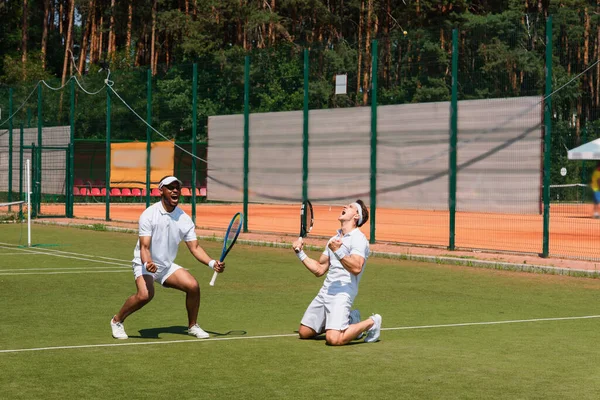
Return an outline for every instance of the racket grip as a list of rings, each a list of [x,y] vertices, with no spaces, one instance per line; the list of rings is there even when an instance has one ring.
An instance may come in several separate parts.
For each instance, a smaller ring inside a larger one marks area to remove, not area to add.
[[[215,271],[211,280],[209,284],[210,286],[214,286],[218,273]]]
[[[300,248],[295,248],[295,251],[298,252],[300,251]],[[302,236],[301,237],[300,235],[299,240],[302,241]]]

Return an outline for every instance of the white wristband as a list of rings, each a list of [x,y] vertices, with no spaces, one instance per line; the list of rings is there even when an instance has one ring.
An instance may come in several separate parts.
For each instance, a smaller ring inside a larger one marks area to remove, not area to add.
[[[347,255],[348,255],[347,251],[344,248],[340,247],[339,249],[334,252],[334,253],[338,259],[339,260],[340,260],[346,256]]]
[[[303,261],[308,257],[302,249],[301,251],[300,251],[296,254],[300,261]]]
[[[215,263],[216,265],[216,260],[212,259],[214,260],[211,260],[208,264],[208,266],[212,269],[214,269]]]

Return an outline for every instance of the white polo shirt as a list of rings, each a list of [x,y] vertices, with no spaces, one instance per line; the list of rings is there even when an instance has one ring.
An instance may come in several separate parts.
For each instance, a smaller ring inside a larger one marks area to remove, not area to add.
[[[342,236],[342,246],[351,254],[356,254],[364,258],[365,260],[362,270],[358,275],[354,275],[345,269],[333,251],[327,245],[323,254],[329,257],[330,267],[321,290],[331,294],[341,293],[344,292],[348,294],[353,298],[358,294],[358,286],[362,275],[365,269],[367,260],[370,252],[369,243],[365,235],[357,228]],[[338,235],[332,237],[329,241],[339,237],[343,233],[338,229]]]
[[[182,240],[186,242],[196,240],[195,226],[192,220],[184,211],[177,207],[170,213],[165,210],[161,201],[159,201],[146,209],[141,215],[139,221],[139,237],[151,236],[151,244],[150,249],[152,260],[160,269],[170,267],[176,257],[179,245]],[[134,252],[134,262],[141,264],[140,249],[140,243],[138,239]]]

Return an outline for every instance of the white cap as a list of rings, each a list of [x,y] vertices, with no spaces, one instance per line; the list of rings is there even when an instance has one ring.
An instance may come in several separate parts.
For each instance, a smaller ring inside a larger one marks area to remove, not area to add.
[[[158,187],[158,189],[162,189],[162,187],[170,184],[176,181],[180,183],[179,184],[181,187],[182,183],[179,179],[174,176],[168,176],[164,178],[163,178],[159,184]]]

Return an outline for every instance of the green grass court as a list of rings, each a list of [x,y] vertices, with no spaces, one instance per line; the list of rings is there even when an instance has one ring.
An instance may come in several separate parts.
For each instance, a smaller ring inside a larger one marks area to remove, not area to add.
[[[323,281],[308,272],[289,249],[238,244],[227,258],[227,271],[218,278],[215,288],[208,285],[213,271],[194,261],[183,244],[177,262],[190,269],[200,282],[202,296],[199,323],[212,337],[201,341],[185,334],[186,322],[183,293],[158,287],[153,301],[125,321],[130,340],[118,341],[111,338],[109,320],[135,288],[130,266],[136,234],[34,225],[32,241],[40,246],[24,248],[26,229],[14,223],[0,225],[0,399],[305,399],[334,398],[411,399],[597,399],[600,394],[600,312],[598,302],[600,280],[510,272],[375,258],[370,258],[355,305],[365,317],[375,312],[384,316],[380,343],[368,344],[358,341],[345,347],[328,347],[323,340],[301,341],[295,335],[300,318]],[[201,242],[213,257],[219,256],[220,241]]]

